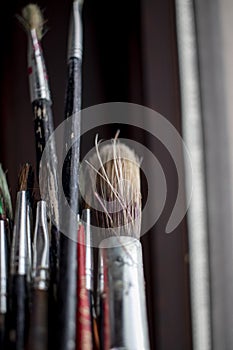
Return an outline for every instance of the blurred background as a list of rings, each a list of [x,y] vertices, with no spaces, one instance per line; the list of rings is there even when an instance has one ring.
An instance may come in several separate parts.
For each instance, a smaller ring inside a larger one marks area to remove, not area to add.
[[[168,192],[166,204],[161,216],[154,227],[142,239],[144,256],[151,349],[162,350],[233,350],[233,224],[232,220],[233,208],[232,186],[233,182],[233,147],[232,134],[233,124],[232,39],[233,5],[232,0],[131,0],[120,2],[85,0],[83,11],[84,36],[83,73],[83,108],[102,103],[119,101],[139,104],[153,109],[167,118],[183,137],[190,152],[193,171],[193,196],[187,215],[171,235],[165,235],[165,228],[176,199],[178,187],[176,168],[166,148],[150,134],[134,128],[122,127],[120,136],[134,139],[142,143],[154,153],[161,164],[166,176]],[[7,172],[14,203],[19,168],[22,163],[29,162],[35,165],[34,125],[30,102],[27,72],[27,38],[15,16],[29,2],[12,0],[2,4],[1,12],[0,99],[0,161]],[[52,96],[55,127],[63,121],[66,80],[66,56],[69,15],[72,1],[37,0],[38,5],[44,10],[48,31],[41,42],[47,66]],[[83,137],[83,154],[94,145],[94,132]],[[101,138],[112,138],[116,131],[112,125],[97,131]],[[183,185],[187,185],[190,176],[187,172]],[[142,191],[146,199],[146,180]]]

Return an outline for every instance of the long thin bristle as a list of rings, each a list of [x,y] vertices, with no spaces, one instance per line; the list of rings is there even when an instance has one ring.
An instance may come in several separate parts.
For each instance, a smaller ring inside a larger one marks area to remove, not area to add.
[[[2,201],[4,204],[6,212],[7,217],[11,220],[13,219],[13,213],[12,206],[11,197],[5,173],[2,168],[1,163],[0,166],[0,191],[2,199]]]
[[[87,163],[85,179],[89,178],[91,183],[86,182],[89,188],[88,195],[89,202],[94,207],[98,206],[101,210],[96,211],[98,223],[101,227],[112,228],[122,227],[121,235],[132,235],[139,238],[140,234],[141,218],[141,202],[140,179],[140,164],[139,159],[133,150],[115,139],[111,145],[105,145],[99,149],[96,143],[96,153]]]
[[[33,172],[32,167],[30,164],[26,163],[21,168],[19,175],[19,191],[27,191],[32,190],[32,182]]]
[[[43,33],[43,26],[45,22],[41,11],[37,4],[30,4],[23,8],[22,13],[23,23],[26,29],[29,31],[33,29],[35,29],[37,34],[38,39],[41,40]]]

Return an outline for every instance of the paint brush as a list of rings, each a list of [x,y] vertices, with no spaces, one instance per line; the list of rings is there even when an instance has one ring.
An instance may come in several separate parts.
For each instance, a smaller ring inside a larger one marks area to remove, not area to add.
[[[68,47],[68,68],[66,97],[65,110],[65,118],[73,117],[70,129],[65,131],[65,139],[68,140],[72,139],[77,140],[70,152],[67,148],[67,144],[65,142],[65,152],[67,156],[63,167],[64,191],[72,211],[77,216],[79,212],[78,204],[79,196],[78,186],[79,174],[80,148],[80,133],[81,121],[80,117],[81,103],[82,49],[82,21],[81,17],[83,1],[77,0],[72,3]],[[76,346],[76,316],[77,294],[76,290],[77,284],[77,244],[70,237],[76,237],[78,226],[72,224],[72,220],[70,220],[67,228],[68,236],[62,234],[60,238],[60,276],[58,292],[59,316],[59,348],[63,350],[73,350]]]
[[[54,130],[52,110],[51,108],[52,102],[50,92],[47,72],[41,45],[41,41],[44,31],[44,25],[45,21],[41,12],[38,6],[34,4],[28,4],[22,11],[22,16],[20,20],[23,24],[28,34],[28,62],[29,80],[31,101],[34,115],[37,162],[37,176],[39,180],[40,162],[46,143],[48,148],[47,157],[46,168],[41,169],[41,180],[40,184],[43,195],[47,194],[49,200],[51,204],[51,212],[50,214],[57,227],[59,226],[58,217],[58,199],[57,195],[58,191],[57,186],[57,160],[55,144],[53,140],[49,142],[48,141]],[[58,237],[56,239],[56,243],[58,246]],[[58,236],[58,232],[55,234]]]
[[[32,204],[33,200],[32,197],[34,182],[34,174],[32,166],[28,163],[25,163],[22,167],[20,172],[18,184],[19,191],[24,191],[24,187],[23,187],[26,180],[26,187],[27,209],[26,215],[27,225],[27,281],[30,285],[31,281],[32,273],[32,244],[31,240],[32,236]],[[30,289],[29,292],[30,294]]]
[[[9,338],[12,349],[24,350],[28,323],[28,291],[29,287],[27,281],[28,271],[29,267],[28,260],[28,234],[29,236],[28,227],[28,186],[29,180],[30,168],[27,164],[22,167],[19,177],[19,190],[17,194],[16,206],[13,233],[13,238],[11,250],[10,273],[11,280],[10,291],[11,302],[10,307],[10,321]]]
[[[50,203],[50,212],[48,212],[48,218],[52,221],[51,228],[50,255],[50,267],[51,273],[50,278],[50,307],[52,316],[56,311],[57,288],[59,268],[59,221],[57,171],[57,164],[56,147],[53,139],[48,140],[54,131],[52,109],[52,102],[50,92],[47,72],[43,53],[41,45],[41,40],[43,36],[45,20],[39,7],[34,4],[30,4],[23,8],[20,20],[23,24],[28,34],[28,65],[30,92],[31,101],[34,115],[34,124],[36,144],[37,166],[37,177],[39,181],[39,170],[40,172],[40,190],[43,195],[43,199]],[[42,155],[46,144],[47,149],[45,165],[42,169],[40,165]],[[52,326],[55,324],[52,321]]]
[[[100,261],[102,261],[102,274],[103,291],[107,291],[108,297],[103,300],[102,308],[104,313],[108,310],[108,315],[103,315],[109,317],[109,331],[102,339],[102,348],[127,349],[149,349],[149,345],[146,306],[141,244],[139,240],[141,227],[141,202],[140,179],[140,162],[133,150],[121,143],[115,138],[111,144],[99,148],[96,141],[96,154],[89,160],[89,180],[86,185],[91,188],[89,202],[95,209],[97,204],[101,204],[102,211],[96,211],[99,227],[104,228],[104,235],[100,246]],[[106,336],[109,343],[106,348]]]

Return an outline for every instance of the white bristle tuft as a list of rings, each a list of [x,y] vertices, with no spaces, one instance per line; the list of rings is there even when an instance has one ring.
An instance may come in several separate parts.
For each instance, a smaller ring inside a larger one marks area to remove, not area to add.
[[[89,203],[95,207],[97,202],[103,211],[97,211],[97,219],[100,224],[100,226],[113,229],[113,233],[115,228],[122,227],[120,235],[132,235],[137,238],[140,238],[141,220],[141,201],[140,178],[140,162],[138,157],[132,149],[121,143],[115,138],[110,145],[99,146],[96,140],[96,152],[87,163],[85,171],[85,178],[87,186],[86,190],[88,194]]]
[[[40,41],[43,35],[43,26],[45,22],[41,11],[37,4],[30,4],[23,8],[22,13],[23,23],[27,30],[29,31],[35,28],[37,35],[38,38]]]

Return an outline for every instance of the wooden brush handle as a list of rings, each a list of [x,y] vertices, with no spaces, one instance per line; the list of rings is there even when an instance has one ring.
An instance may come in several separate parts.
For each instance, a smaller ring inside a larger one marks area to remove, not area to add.
[[[32,307],[31,311],[29,329],[29,333],[27,349],[30,350],[48,350],[48,292],[43,290],[34,290],[33,294]]]
[[[28,306],[27,287],[26,276],[22,275],[13,275],[12,287],[11,302],[12,300],[11,307],[11,313],[10,320],[11,324],[10,329],[10,335],[9,333],[10,339],[11,349],[20,350],[24,350],[26,334],[28,323]]]
[[[6,315],[4,314],[0,314],[0,349],[4,349],[6,345],[5,340],[6,342]]]

